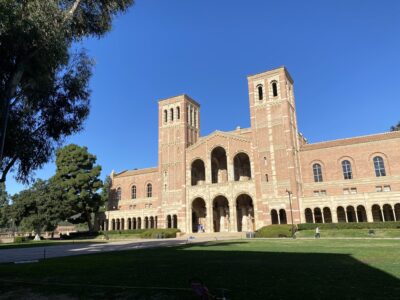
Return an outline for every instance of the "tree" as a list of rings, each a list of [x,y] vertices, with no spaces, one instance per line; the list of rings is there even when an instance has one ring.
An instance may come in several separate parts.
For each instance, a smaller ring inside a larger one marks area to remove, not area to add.
[[[56,198],[52,192],[52,185],[47,181],[39,180],[34,183],[32,187],[17,194],[12,197],[13,202],[10,211],[16,225],[27,231],[33,230],[39,235],[44,231],[54,231],[59,221],[62,221],[63,207],[62,203]]]
[[[400,131],[400,121],[396,124],[398,125],[392,126],[391,126],[390,130],[393,131]]]
[[[70,144],[58,150],[56,154],[56,165],[57,167],[55,176],[51,179],[52,183],[57,187],[59,195],[57,196],[62,200],[66,217],[70,222],[75,224],[80,223],[87,222],[90,231],[93,231],[93,215],[98,212],[102,204],[102,197],[98,192],[102,186],[102,182],[99,178],[101,171],[101,166],[95,165],[97,157],[87,152],[87,147],[82,147],[72,144]]]
[[[2,228],[6,226],[9,222],[8,216],[9,204],[9,196],[5,188],[5,184],[4,182],[0,182],[0,228]]]
[[[110,176],[106,176],[106,177],[103,182],[103,188],[102,186],[101,196],[103,204],[103,211],[106,211],[109,203],[110,192],[111,192],[112,181]]]
[[[46,163],[64,137],[80,131],[89,112],[90,91],[88,87],[93,62],[82,49],[72,54],[71,47],[78,48],[78,43],[87,37],[101,37],[110,30],[113,18],[118,14],[124,12],[133,4],[132,0],[0,0],[0,181],[5,182],[9,171],[15,168],[17,181],[27,182],[32,171]]]

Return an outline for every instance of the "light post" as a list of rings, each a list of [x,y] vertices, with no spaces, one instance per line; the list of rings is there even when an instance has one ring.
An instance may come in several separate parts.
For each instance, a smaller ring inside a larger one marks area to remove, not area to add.
[[[292,233],[292,238],[294,238],[295,237],[294,232],[293,216],[292,206],[291,199],[292,192],[287,189],[286,190],[287,194],[288,192],[289,201],[290,209],[291,217]]]

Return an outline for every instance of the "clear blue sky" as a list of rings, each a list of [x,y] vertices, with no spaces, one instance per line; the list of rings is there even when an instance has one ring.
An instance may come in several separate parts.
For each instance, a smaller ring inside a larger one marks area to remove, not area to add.
[[[201,104],[201,134],[206,135],[215,130],[232,130],[237,126],[246,127],[250,126],[246,76],[283,65],[287,67],[294,80],[299,130],[312,142],[383,132],[400,119],[400,1],[335,0],[329,1],[278,1],[256,0],[239,1],[215,0],[137,0],[136,5],[126,14],[116,19],[113,30],[105,38],[85,41],[83,45],[96,60],[96,65],[91,83],[92,94],[91,113],[84,130],[66,141],[88,146],[90,152],[97,155],[98,162],[103,168],[103,177],[114,169],[118,172],[127,169],[157,166],[157,99],[187,93]],[[53,162],[36,172],[38,178],[47,178],[53,175],[55,167]],[[7,189],[12,194],[24,188],[8,176]]]

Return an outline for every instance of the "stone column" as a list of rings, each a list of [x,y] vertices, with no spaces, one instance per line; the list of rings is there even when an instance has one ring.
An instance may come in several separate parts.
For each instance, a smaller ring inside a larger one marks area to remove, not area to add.
[[[213,232],[213,210],[211,201],[208,201],[207,210],[207,218],[206,216],[207,221],[207,225],[206,232],[210,233]]]
[[[212,171],[211,166],[211,158],[208,154],[206,159],[205,166],[205,174],[206,172],[205,177],[206,183],[208,184],[212,183],[212,179],[211,172]]]
[[[332,221],[334,223],[338,223],[337,211],[334,209],[332,211],[331,209]]]

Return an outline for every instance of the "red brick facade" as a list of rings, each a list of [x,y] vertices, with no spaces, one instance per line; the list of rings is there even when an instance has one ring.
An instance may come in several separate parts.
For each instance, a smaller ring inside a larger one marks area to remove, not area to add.
[[[400,131],[312,144],[308,144],[305,139],[298,131],[292,79],[284,67],[248,77],[249,100],[251,127],[227,132],[216,131],[207,136],[200,137],[200,105],[185,94],[159,101],[159,162],[156,168],[112,173],[112,194],[107,217],[110,221],[109,229],[160,228],[177,227],[186,232],[202,230],[207,232],[238,231],[251,231],[271,223],[290,223],[292,214],[294,223],[315,222],[352,222],[400,220]]]

